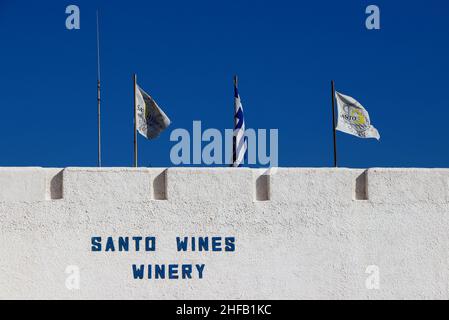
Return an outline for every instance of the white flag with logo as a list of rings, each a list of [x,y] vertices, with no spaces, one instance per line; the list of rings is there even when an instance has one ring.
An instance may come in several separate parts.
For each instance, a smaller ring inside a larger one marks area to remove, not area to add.
[[[374,138],[380,141],[380,135],[378,131],[371,123],[369,114],[361,104],[353,98],[342,94],[338,92],[335,93],[338,109],[338,113],[337,130],[362,138]]]
[[[162,131],[163,131],[170,125],[171,121],[167,116],[152,98],[143,90],[137,85],[136,96],[136,111],[137,129],[140,134],[149,139],[154,139],[158,137]]]

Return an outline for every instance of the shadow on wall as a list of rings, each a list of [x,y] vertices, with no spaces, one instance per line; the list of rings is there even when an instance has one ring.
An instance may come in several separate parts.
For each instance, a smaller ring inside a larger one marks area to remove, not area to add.
[[[367,171],[366,171],[356,178],[355,193],[355,200],[368,200],[367,189]]]
[[[63,170],[61,170],[55,175],[50,179],[50,196],[48,200],[58,200],[63,198]]]
[[[167,170],[164,170],[163,172],[156,176],[154,180],[153,181],[153,194],[154,200],[167,200]]]

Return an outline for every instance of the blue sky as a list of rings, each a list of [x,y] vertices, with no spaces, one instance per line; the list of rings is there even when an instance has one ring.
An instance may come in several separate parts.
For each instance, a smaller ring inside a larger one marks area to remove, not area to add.
[[[158,140],[148,141],[139,136],[139,162],[141,166],[171,166],[169,152],[174,143],[169,140],[170,132],[177,128],[192,129],[192,120],[201,120],[204,128],[231,129],[233,121],[233,98],[232,75],[238,73],[247,128],[279,128],[279,165],[289,167],[332,167],[332,139],[330,93],[330,80],[334,78],[338,91],[356,98],[367,108],[382,137],[382,141],[360,139],[341,133],[337,134],[340,165],[346,167],[448,167],[449,159],[449,3],[444,0],[412,1],[284,1],[211,0],[171,1],[28,1],[0,0],[0,166],[42,166],[46,167],[97,166],[95,10],[99,7],[101,16],[103,164],[107,166],[131,166],[133,153],[132,74],[136,72],[141,86],[152,95],[172,120],[172,125]],[[381,8],[381,30],[371,32],[365,28],[365,8],[372,3]],[[79,5],[81,13],[81,30],[67,30],[65,8],[71,4]]]

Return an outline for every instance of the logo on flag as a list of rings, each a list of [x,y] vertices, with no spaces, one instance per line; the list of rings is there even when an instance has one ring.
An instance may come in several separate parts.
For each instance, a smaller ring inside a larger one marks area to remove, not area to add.
[[[143,90],[137,85],[136,96],[136,109],[137,131],[142,135],[148,139],[154,139],[158,137],[162,131],[163,131],[170,125],[171,121],[167,116],[152,98],[152,97]]]
[[[380,135],[378,131],[371,123],[369,114],[366,110],[358,101],[351,97],[342,94],[336,91],[335,96],[337,101],[338,111],[338,121],[336,130],[362,138],[374,138],[380,141]]]

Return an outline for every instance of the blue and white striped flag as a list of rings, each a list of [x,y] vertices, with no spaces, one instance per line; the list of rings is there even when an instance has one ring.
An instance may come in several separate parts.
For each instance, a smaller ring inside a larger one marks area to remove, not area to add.
[[[245,156],[247,149],[247,141],[245,135],[245,125],[243,109],[238,91],[237,78],[236,76],[234,79],[234,105],[235,109],[234,118],[234,125],[233,148],[233,167],[239,167],[243,164]]]

